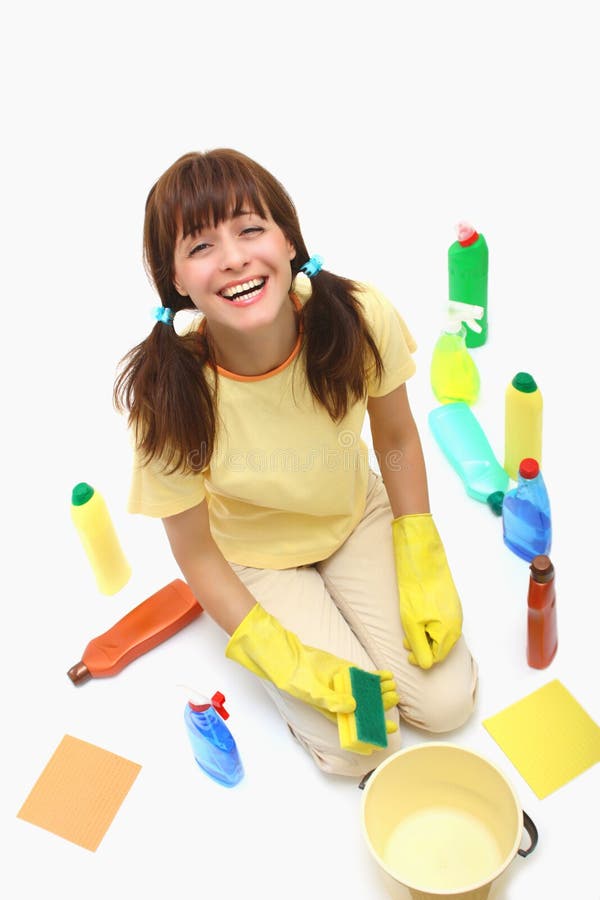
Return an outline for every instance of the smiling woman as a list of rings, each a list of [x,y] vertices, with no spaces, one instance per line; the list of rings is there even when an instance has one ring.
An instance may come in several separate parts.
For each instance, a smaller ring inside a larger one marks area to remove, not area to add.
[[[339,746],[335,714],[353,712],[354,697],[337,688],[339,672],[351,665],[379,672],[383,707],[432,732],[460,726],[471,713],[477,677],[475,664],[461,635],[462,611],[442,544],[430,514],[425,465],[404,382],[414,373],[412,335],[393,305],[375,289],[328,272],[307,251],[293,203],[280,183],[260,165],[232,149],[181,156],[157,181],[147,199],[144,232],[145,262],[165,309],[147,339],[127,354],[115,386],[116,407],[127,410],[136,448],[129,511],[162,518],[175,559],[203,608],[230,635],[225,654],[259,676],[293,733],[323,770],[351,776],[364,771],[363,757]],[[387,722],[388,746],[373,750],[370,768],[399,747],[398,715]],[[382,476],[371,471],[361,431],[367,412]],[[184,311],[190,319],[182,330],[173,326]]]
[[[296,255],[295,248],[269,214],[242,211],[235,216],[186,236],[181,233],[176,244],[174,256],[174,284],[180,295],[191,300],[196,308],[207,317],[216,360],[221,366],[243,375],[257,375],[274,368],[288,355],[297,338],[297,323],[294,309],[288,297],[291,280],[291,261]],[[245,313],[252,306],[252,314]]]

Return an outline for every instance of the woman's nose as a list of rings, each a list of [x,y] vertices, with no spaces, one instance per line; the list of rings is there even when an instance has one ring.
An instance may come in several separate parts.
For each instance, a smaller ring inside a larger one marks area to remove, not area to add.
[[[243,268],[248,261],[248,254],[243,242],[238,241],[233,237],[226,237],[221,244],[221,251],[220,262],[222,270],[233,270],[237,271]]]

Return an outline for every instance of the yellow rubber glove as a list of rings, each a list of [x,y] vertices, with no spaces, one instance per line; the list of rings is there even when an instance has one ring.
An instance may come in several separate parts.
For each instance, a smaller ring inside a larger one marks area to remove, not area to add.
[[[337,693],[332,686],[335,673],[352,664],[325,651],[303,645],[295,635],[287,630],[257,603],[234,631],[226,647],[226,656],[242,665],[255,674],[270,681],[280,689],[312,706],[332,721],[336,721],[336,713],[352,713],[356,707],[356,701],[351,693]],[[399,700],[391,672],[379,672],[384,708],[388,709],[397,704]],[[397,730],[395,723],[390,722],[388,733]]]
[[[444,659],[461,635],[463,617],[461,604],[448,565],[444,548],[431,514],[398,516],[392,523],[392,527],[401,620],[406,637],[405,645],[411,651],[408,661],[426,670]]]

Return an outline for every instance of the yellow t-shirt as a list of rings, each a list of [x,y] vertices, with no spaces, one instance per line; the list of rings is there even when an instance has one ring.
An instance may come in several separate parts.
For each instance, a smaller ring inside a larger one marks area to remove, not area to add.
[[[211,534],[227,560],[252,567],[280,569],[317,562],[336,552],[361,519],[365,505],[369,466],[368,449],[361,437],[368,399],[354,404],[341,422],[333,423],[326,410],[315,402],[306,383],[300,337],[289,358],[274,371],[256,377],[240,377],[219,367],[218,424],[214,453],[207,468],[200,473],[164,475],[159,461],[144,465],[135,457],[128,511],[161,518],[177,514],[207,499]],[[358,296],[385,366],[380,384],[374,377],[367,391],[370,397],[387,395],[416,371],[411,354],[417,347],[398,311],[378,290],[362,284]],[[215,378],[214,371],[206,366],[207,378]]]

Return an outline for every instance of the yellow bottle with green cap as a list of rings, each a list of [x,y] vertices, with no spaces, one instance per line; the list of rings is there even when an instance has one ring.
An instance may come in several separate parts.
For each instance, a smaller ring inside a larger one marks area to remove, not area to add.
[[[71,502],[71,516],[93,570],[99,591],[106,595],[113,595],[123,588],[131,576],[131,568],[123,552],[105,501],[101,494],[86,482],[80,482],[73,488]]]
[[[505,445],[504,468],[512,480],[518,480],[519,465],[524,458],[534,458],[541,467],[542,447],[542,428],[543,402],[540,390],[533,376],[526,372],[518,372],[507,387],[505,398]]]

